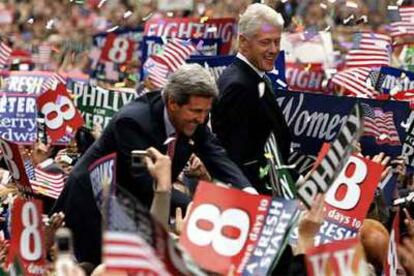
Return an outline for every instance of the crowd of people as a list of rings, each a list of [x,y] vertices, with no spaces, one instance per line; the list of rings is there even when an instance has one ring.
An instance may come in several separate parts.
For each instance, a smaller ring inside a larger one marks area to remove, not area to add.
[[[390,35],[390,24],[395,20],[394,8],[414,6],[414,1],[377,0],[329,1],[304,0],[300,1],[193,0],[192,9],[162,10],[157,0],[101,0],[69,1],[35,0],[13,0],[0,3],[0,41],[12,49],[2,71],[2,99],[6,99],[9,74],[16,71],[47,71],[110,90],[132,93],[134,99],[114,114],[106,127],[99,123],[75,129],[66,143],[52,143],[45,123],[45,136],[42,140],[38,128],[36,141],[30,143],[18,141],[21,156],[35,167],[62,176],[65,182],[57,195],[51,197],[44,193],[22,194],[20,181],[10,166],[10,155],[1,142],[0,196],[2,203],[0,222],[2,229],[0,259],[3,270],[10,270],[13,250],[11,222],[13,199],[25,197],[40,199],[43,205],[44,227],[44,249],[47,254],[44,274],[71,275],[120,275],[108,268],[104,258],[102,233],[109,224],[101,203],[104,191],[96,189],[90,168],[108,155],[116,152],[116,185],[131,194],[163,227],[176,240],[183,236],[199,181],[207,181],[220,186],[236,188],[253,196],[264,195],[287,198],[286,194],[275,188],[285,189],[268,171],[269,158],[276,160],[276,175],[286,168],[294,191],[315,171],[323,156],[309,166],[310,170],[300,171],[297,164],[291,164],[295,137],[277,96],[280,90],[266,74],[275,70],[275,61],[280,53],[282,33],[312,33],[310,39],[321,31],[330,32],[338,72],[346,66],[345,54],[352,48],[352,36],[356,31]],[[163,88],[153,83],[150,74],[142,71],[145,61],[133,54],[130,59],[119,65],[119,77],[115,80],[99,74],[93,64],[94,35],[107,35],[118,29],[143,28],[148,20],[192,17],[204,19],[235,18],[237,25],[229,54],[236,55],[217,80],[211,75],[207,65],[183,64],[170,71]],[[367,214],[357,232],[368,266],[366,273],[377,276],[388,272],[414,275],[414,210],[411,196],[414,191],[413,170],[407,156],[402,150],[392,156],[380,150],[370,157],[358,141],[353,141],[352,154],[381,165],[380,178]],[[297,222],[297,241],[281,248],[281,257],[269,272],[273,275],[308,275],[306,259],[324,222],[326,190],[317,190],[311,206],[307,210],[296,196],[290,197],[302,211]],[[408,64],[401,53],[414,45],[414,31],[409,35],[393,38],[389,66],[410,70],[414,63]],[[392,258],[390,248],[395,235],[393,223],[396,216],[400,217],[401,238],[394,252],[399,264],[389,269]],[[73,239],[73,250],[69,250],[69,261],[62,263],[63,255],[59,237],[63,233]],[[385,192],[381,186],[391,174],[396,178],[393,190]],[[353,97],[337,84],[330,86],[334,95]],[[270,136],[274,142],[276,157],[266,151]],[[49,50],[47,61],[41,61],[42,46]],[[66,88],[74,101],[77,96],[69,82]],[[233,264],[228,266],[227,275],[239,274]],[[215,274],[196,263],[201,266],[200,273]],[[0,128],[0,138],[5,138]],[[402,199],[402,204],[392,203]],[[381,141],[382,133],[376,133]],[[384,100],[391,101],[389,94]]]

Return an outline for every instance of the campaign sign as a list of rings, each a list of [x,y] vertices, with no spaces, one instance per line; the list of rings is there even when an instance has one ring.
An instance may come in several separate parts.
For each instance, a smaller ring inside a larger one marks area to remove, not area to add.
[[[78,82],[73,85],[73,93],[76,97],[75,104],[82,115],[88,128],[92,128],[94,124],[98,124],[104,129],[112,118],[113,114],[117,112],[121,107],[132,101],[135,97],[135,93],[108,90],[98,86],[94,86]]]
[[[21,144],[32,144],[36,139],[36,118],[37,114],[36,107],[36,99],[34,95],[8,93],[0,93],[0,137],[13,142]]]
[[[27,195],[32,193],[32,191],[29,179],[26,173],[25,167],[19,149],[18,145],[9,141],[0,138],[0,145],[1,155],[3,158],[12,177],[16,184],[19,191],[23,194]]]
[[[121,36],[117,36],[114,32],[107,35],[105,43],[102,48],[100,60],[107,61],[119,64],[122,64],[131,59],[134,51],[135,42],[131,39],[126,38]]]
[[[157,54],[162,51],[167,40],[161,37],[151,36],[144,36],[142,47],[142,54],[141,59],[143,64],[151,54]],[[208,39],[196,38],[191,38],[192,44],[197,46],[197,50],[201,55],[214,56],[218,55],[220,52],[221,38]]]
[[[347,162],[352,151],[352,145],[358,141],[363,127],[361,113],[361,108],[359,104],[355,104],[345,123],[342,127],[336,138],[331,144],[325,143],[321,148],[318,158],[320,161],[315,164],[315,169],[303,181],[299,179],[296,185],[298,186],[297,193],[298,198],[303,202],[308,209],[310,209],[313,202],[318,193],[325,193],[333,183]]]
[[[24,271],[23,275],[46,275],[46,264],[45,260],[46,256],[46,251],[44,245],[44,232],[42,219],[43,207],[41,200],[25,200],[19,197],[14,200],[11,215],[11,238],[8,259],[8,264],[13,263],[14,258],[17,257],[22,265]]]
[[[233,188],[221,187],[205,182],[200,182],[194,197],[192,209],[184,226],[184,230],[180,238],[180,243],[199,265],[206,270],[226,275],[231,267],[236,268],[236,275],[244,274],[249,275],[268,271],[279,252],[283,250],[282,245],[287,232],[296,213],[296,203],[280,199],[272,199],[267,196],[249,194]]]
[[[72,101],[70,96],[67,91],[65,86],[61,82],[55,90],[48,90],[37,98],[37,102],[38,110],[44,115],[47,134],[51,137],[52,142],[58,141],[67,134],[71,134],[77,129],[81,127],[84,123],[82,116],[76,108]]]
[[[414,89],[414,72],[412,72],[392,67],[387,67],[383,66],[380,70],[379,76],[376,84],[375,85],[376,90],[383,93],[392,95],[399,92],[403,92]]]
[[[364,250],[359,240],[356,238],[354,239],[349,239],[341,241],[337,241],[332,243],[318,246],[310,249],[305,256],[307,271],[307,275],[312,276],[317,276],[321,275],[332,276],[367,275],[367,264],[365,258]]]
[[[93,163],[88,168],[90,175],[91,184],[95,198],[95,200],[98,205],[98,209],[102,210],[104,201],[104,193],[108,193],[112,194],[115,192],[110,193],[109,189],[111,188],[114,189],[116,184],[116,153],[113,153],[100,158]]]
[[[399,209],[396,214],[394,218],[389,240],[387,258],[385,264],[385,269],[384,267],[385,274],[386,276],[390,276],[397,275],[397,269],[402,267],[401,266],[397,252],[397,248],[400,242],[400,209]]]
[[[235,57],[234,55],[225,55],[221,56],[192,56],[185,62],[190,64],[193,63],[197,63],[203,66],[204,66],[204,68],[208,69],[216,81],[217,81],[224,70],[227,66],[231,64]]]
[[[288,86],[290,90],[303,91],[310,92],[327,94],[329,91],[323,83],[325,79],[325,72],[322,63],[310,63],[306,64],[302,63],[296,63],[288,62],[286,65],[286,75]]]
[[[411,112],[409,118],[407,122],[408,126],[407,129],[406,136],[402,149],[402,155],[407,157],[406,158],[406,165],[411,166],[409,167],[414,167],[414,112]]]
[[[323,95],[308,93],[297,92],[277,91],[276,95],[278,103],[284,115],[293,137],[293,141],[298,148],[302,153],[312,155],[317,155],[321,147],[322,143],[332,141],[336,136],[341,126],[345,124],[349,113],[356,102],[360,102],[363,109],[364,120],[372,123],[365,127],[360,140],[364,155],[368,155],[372,156],[384,152],[392,157],[395,157],[401,154],[402,142],[405,138],[405,128],[401,126],[408,116],[410,111],[408,102],[384,101],[369,99],[358,99],[350,97],[346,97]]]
[[[12,93],[22,93],[39,95],[44,91],[42,86],[52,75],[53,77],[53,72],[33,71],[11,71],[9,76],[6,79],[6,83],[4,91]]]
[[[134,42],[133,48],[134,58],[137,59],[139,58],[141,54],[140,49],[140,45],[142,41],[143,37],[143,29],[140,27],[136,28],[121,28],[114,31],[110,33],[105,32],[99,33],[93,36],[93,45],[101,49],[103,48],[106,42],[108,36],[115,34],[116,38],[120,38],[129,40]]]
[[[223,43],[219,53],[223,55],[229,54],[233,37],[236,33],[236,22],[234,18],[208,18],[205,22],[199,18],[163,18],[161,19],[152,19],[146,22],[144,32],[145,36],[170,37],[176,37],[185,39],[192,38],[200,38],[205,39],[214,38],[216,39],[221,38]]]

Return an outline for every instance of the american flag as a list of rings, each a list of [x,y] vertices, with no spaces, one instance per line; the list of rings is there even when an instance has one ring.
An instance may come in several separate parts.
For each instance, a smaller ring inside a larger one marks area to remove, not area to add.
[[[12,51],[12,49],[3,42],[0,42],[0,65],[4,66],[7,65],[8,61]]]
[[[41,64],[45,64],[49,62],[51,53],[52,52],[52,48],[50,45],[44,44],[42,44],[38,46],[38,50],[36,54],[35,52],[33,55],[33,61],[36,63]]]
[[[394,122],[393,115],[393,111],[384,112],[381,108],[377,107],[370,107],[368,104],[362,103],[363,112],[364,120],[364,131],[362,136],[370,136],[375,137],[377,144],[382,144],[401,145],[400,139]]]
[[[45,81],[43,82],[41,90],[44,91],[51,89],[55,89],[59,83],[63,83],[65,86],[67,84],[65,77],[58,73],[55,73]]]
[[[165,45],[162,53],[153,55],[148,58],[144,65],[144,71],[147,74],[149,79],[156,88],[160,88],[164,87],[167,82],[168,74],[177,70],[180,66],[184,64],[186,59],[193,53],[195,52],[196,48],[190,41],[174,38],[168,41]]]
[[[56,199],[58,198],[65,185],[66,177],[63,173],[52,173],[48,172],[42,168],[38,167],[34,167],[30,160],[25,160],[24,164],[26,172],[29,178],[32,189],[35,193],[40,194]]]
[[[391,25],[391,35],[394,39],[398,37],[409,35],[414,35],[414,7],[412,6],[408,6],[406,7],[400,7],[398,11],[400,16],[400,21],[393,22],[389,25]]]
[[[344,90],[344,94],[356,97],[367,98],[375,98],[375,96],[379,94],[374,88],[374,87],[371,83],[370,73],[372,72],[372,69],[368,67],[360,67],[358,68],[352,68],[339,72],[335,74],[331,81],[335,84],[343,88]]]
[[[166,64],[171,72],[176,71],[180,66],[184,64],[186,59],[197,49],[190,40],[184,40],[175,38],[171,38],[166,44],[162,53],[158,55],[153,55],[155,56]]]
[[[389,36],[375,33],[355,33],[354,36],[354,44],[353,48],[347,54],[345,58],[345,64],[347,68],[364,67],[376,67],[387,66],[390,64],[391,54],[391,39]]]
[[[103,237],[103,260],[108,270],[116,270],[127,271],[131,273],[142,273],[146,275],[171,275],[167,271],[164,265],[158,258],[155,253],[153,248],[150,246],[136,233],[117,231],[105,231]]]

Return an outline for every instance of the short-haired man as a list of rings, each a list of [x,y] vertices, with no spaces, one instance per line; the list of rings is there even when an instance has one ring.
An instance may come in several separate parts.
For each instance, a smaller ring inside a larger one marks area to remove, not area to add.
[[[131,150],[144,150],[150,147],[154,147],[161,152],[169,154],[172,161],[172,180],[176,179],[193,152],[199,157],[213,176],[225,183],[231,183],[244,190],[254,190],[237,166],[228,158],[224,149],[216,143],[216,139],[206,125],[206,119],[210,111],[213,100],[218,93],[216,84],[208,72],[199,65],[193,64],[183,66],[170,76],[162,97],[160,92],[152,92],[143,95],[120,110],[112,119],[98,140],[92,145],[74,168],[63,191],[56,204],[54,212],[61,211],[65,213],[66,225],[73,230],[74,238],[75,254],[79,262],[89,262],[96,265],[100,263],[101,241],[100,214],[94,201],[87,167],[97,159],[113,152],[117,152],[117,163],[116,172],[118,184],[124,187],[141,201],[149,209],[153,196],[153,181],[147,170],[143,169],[133,172],[131,166]],[[188,198],[173,189],[172,202],[178,205],[184,205],[189,202]],[[167,146],[167,141],[171,141]]]
[[[218,83],[220,93],[218,100],[213,106],[212,115],[212,127],[233,161],[236,162],[250,181],[260,193],[270,194],[272,190],[266,189],[265,180],[259,177],[259,169],[267,164],[264,155],[264,146],[271,132],[273,132],[284,160],[286,163],[290,149],[291,138],[289,130],[284,118],[279,108],[269,80],[265,72],[273,70],[275,60],[279,52],[279,45],[283,24],[283,17],[267,5],[257,3],[248,6],[246,10],[240,17],[238,30],[239,48],[238,54],[232,64],[227,67],[219,78]],[[265,90],[259,89],[260,82],[264,84]]]

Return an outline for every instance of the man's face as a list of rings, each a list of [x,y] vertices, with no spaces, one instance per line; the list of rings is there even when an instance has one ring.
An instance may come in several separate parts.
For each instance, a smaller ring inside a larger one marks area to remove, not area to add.
[[[177,132],[184,135],[189,137],[193,135],[198,125],[204,123],[211,109],[213,98],[211,97],[194,96],[190,96],[188,103],[180,106],[172,99],[168,100],[167,106],[169,117]]]
[[[281,32],[281,28],[276,28],[267,24],[263,24],[261,28],[253,37],[249,38],[243,35],[240,35],[240,50],[243,55],[257,68],[262,71],[271,71],[274,66],[274,62],[279,52]]]

